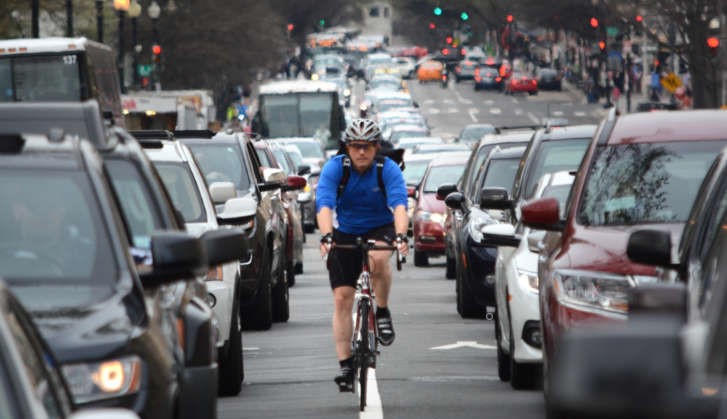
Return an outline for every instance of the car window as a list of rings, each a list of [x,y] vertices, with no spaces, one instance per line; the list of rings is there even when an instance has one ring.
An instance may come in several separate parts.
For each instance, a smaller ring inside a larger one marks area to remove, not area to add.
[[[75,171],[44,169],[22,169],[2,168],[0,172],[0,276],[14,283],[21,283],[28,279],[68,283],[93,281],[97,285],[106,285],[114,280],[117,267],[110,245],[110,241],[88,178],[84,173]]]
[[[520,180],[524,186],[522,193],[526,196],[531,196],[534,192],[538,180],[546,173],[554,173],[560,171],[570,171],[575,170],[579,167],[584,155],[590,144],[592,138],[587,138],[554,141],[544,141],[537,150],[533,150],[536,154],[530,166],[524,174],[525,178]]]
[[[579,222],[588,225],[627,225],[664,222],[683,222],[687,220],[696,194],[713,159],[724,145],[721,141],[688,141],[664,143],[642,143],[606,146],[599,152],[589,170],[578,215]]]
[[[159,162],[153,162],[169,194],[174,205],[182,214],[185,222],[205,222],[207,218],[201,195],[191,171],[187,165],[183,163]]]
[[[147,250],[151,248],[151,237],[154,231],[163,228],[163,224],[155,206],[153,198],[144,181],[132,162],[114,159],[107,161],[107,167],[109,171],[112,185],[116,194],[125,219],[132,236],[132,242],[134,247]]]
[[[407,185],[417,185],[421,180],[425,173],[430,160],[413,161],[406,162],[406,170],[403,171],[404,178]]]
[[[265,150],[255,147],[256,154],[257,154],[262,166],[267,167],[274,167],[271,162]]]
[[[278,163],[287,175],[292,175],[296,174],[294,169],[290,167],[285,156],[285,151],[278,149],[274,149],[273,152]]]
[[[559,205],[560,213],[559,215],[562,220],[564,217],[564,212],[567,200],[569,196],[570,192],[572,188],[572,183],[567,185],[552,185],[545,188],[542,194],[542,197],[551,197],[557,199]]]
[[[458,183],[459,179],[462,175],[464,169],[463,165],[444,165],[442,166],[432,166],[424,182],[423,192],[428,193],[432,193],[436,192],[438,187],[443,184],[454,184]]]
[[[238,191],[248,191],[251,187],[251,181],[248,173],[243,166],[243,157],[239,148],[235,144],[190,143],[189,146],[196,158],[199,166],[203,173],[208,183],[228,181],[233,183]]]
[[[510,194],[512,190],[512,186],[519,164],[519,158],[512,159],[491,159],[483,176],[481,188],[475,192],[476,196],[475,202],[479,202],[481,189],[485,187],[501,187],[506,189]]]
[[[727,245],[727,218],[724,213],[715,229],[712,241],[707,246],[708,250],[704,258],[701,262],[701,267],[703,284],[699,304],[702,311],[705,315],[707,310],[712,310],[721,311],[722,309],[718,307],[709,308],[709,304],[715,293],[724,292],[725,283],[723,282],[727,280],[727,258],[724,257],[724,250]],[[725,200],[723,197],[722,202],[724,208]]]
[[[301,141],[293,141],[289,144],[295,145],[300,151],[304,158],[324,158],[325,156],[318,143]]]

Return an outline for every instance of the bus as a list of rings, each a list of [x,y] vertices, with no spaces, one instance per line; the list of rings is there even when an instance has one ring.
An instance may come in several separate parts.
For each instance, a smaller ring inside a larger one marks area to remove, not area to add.
[[[339,100],[337,85],[323,81],[298,80],[294,81],[279,81],[267,83],[260,86],[258,96],[257,111],[252,120],[252,130],[265,138],[309,137],[317,139],[326,150],[335,150],[339,148],[341,135],[346,126],[344,110]]]
[[[55,38],[49,38],[0,40],[0,102],[77,102],[93,99],[97,100],[103,114],[112,117],[115,124],[124,127],[121,102],[121,92],[114,52],[111,47],[85,38]]]

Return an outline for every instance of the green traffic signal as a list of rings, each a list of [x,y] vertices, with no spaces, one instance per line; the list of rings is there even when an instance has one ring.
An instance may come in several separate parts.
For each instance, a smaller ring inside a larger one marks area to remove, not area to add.
[[[467,12],[462,12],[460,15],[461,20],[464,21],[468,20],[469,16]]]
[[[434,13],[434,15],[438,16],[442,15],[442,11],[441,7],[437,6],[438,7],[435,7],[433,11]]]
[[[319,21],[319,25],[322,27],[325,26],[325,19],[320,19]]]

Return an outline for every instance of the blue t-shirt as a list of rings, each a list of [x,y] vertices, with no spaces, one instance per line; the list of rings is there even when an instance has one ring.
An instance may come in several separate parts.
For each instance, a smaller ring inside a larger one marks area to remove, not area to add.
[[[376,162],[363,174],[359,174],[352,166],[347,184],[337,202],[337,189],[343,175],[343,160],[346,155],[337,155],[330,159],[322,169],[316,191],[316,203],[317,213],[323,207],[327,207],[336,211],[338,224],[338,230],[350,234],[362,234],[374,228],[392,223],[394,219],[391,209],[401,205],[407,207],[407,189],[401,170],[396,163],[387,157],[384,162],[382,177],[386,190],[386,196],[380,189],[378,181]]]

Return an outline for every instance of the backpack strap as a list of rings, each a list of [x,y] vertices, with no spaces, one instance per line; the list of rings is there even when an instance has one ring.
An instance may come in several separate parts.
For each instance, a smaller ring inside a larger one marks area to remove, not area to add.
[[[337,190],[337,201],[341,196],[350,177],[351,171],[351,162],[350,157],[346,156],[342,159],[343,172]]]
[[[382,155],[376,155],[375,159],[377,168],[377,174],[378,184],[380,189],[383,193],[385,198],[387,198],[387,194],[385,186],[383,179],[383,171],[385,159],[386,157]]]

